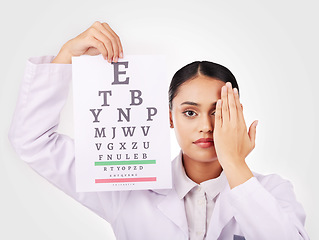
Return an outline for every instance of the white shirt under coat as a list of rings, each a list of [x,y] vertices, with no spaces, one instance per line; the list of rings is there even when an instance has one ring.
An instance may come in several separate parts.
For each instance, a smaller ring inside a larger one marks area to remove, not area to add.
[[[205,239],[206,234],[210,221],[211,215],[212,215],[216,199],[219,193],[226,187],[227,181],[226,177],[223,171],[220,176],[214,179],[208,180],[198,184],[191,180],[187,175],[183,166],[182,161],[182,157],[181,152],[179,156],[180,160],[177,162],[175,184],[177,194],[179,198],[184,200],[186,215],[188,226],[189,236],[190,240],[201,240]]]

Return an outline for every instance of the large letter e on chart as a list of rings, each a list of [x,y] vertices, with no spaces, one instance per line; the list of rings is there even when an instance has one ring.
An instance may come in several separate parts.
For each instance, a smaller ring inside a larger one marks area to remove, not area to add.
[[[120,74],[125,75],[126,73],[126,71],[119,71],[119,65],[124,65],[126,69],[127,67],[128,69],[128,62],[116,62],[118,63],[113,62],[112,63],[114,66],[114,82],[112,82],[112,85],[119,84],[129,84],[129,77],[126,77],[125,81],[119,81],[119,76]]]

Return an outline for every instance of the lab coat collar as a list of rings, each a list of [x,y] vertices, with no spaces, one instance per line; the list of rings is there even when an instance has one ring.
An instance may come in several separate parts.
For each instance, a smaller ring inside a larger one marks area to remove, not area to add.
[[[177,171],[179,171],[179,161],[177,160],[181,159],[181,151],[180,153],[172,162],[172,170],[173,188],[171,189],[153,189],[152,191],[156,192],[157,194],[166,195],[166,196],[158,205],[158,209],[167,217],[181,229],[187,238],[188,240],[188,227],[186,215],[185,210],[184,202],[183,198],[180,198],[179,195],[176,190],[176,183],[177,183],[176,179],[178,176]]]
[[[175,179],[177,170],[176,167],[180,167],[178,161],[181,156],[181,151],[180,154],[174,159],[172,163],[173,175],[173,189],[161,189],[151,190],[157,193],[166,196],[158,205],[158,209],[167,217],[179,227],[188,238],[188,227],[186,215],[185,211],[184,200],[180,198],[176,190],[176,183]],[[216,198],[214,210],[210,221],[210,225],[207,231],[206,239],[217,239],[228,222],[232,219],[234,215],[232,207],[228,201],[228,197],[227,196],[230,192],[230,188],[226,178],[226,184],[225,182],[224,187],[220,193]]]
[[[176,189],[172,189],[166,196],[158,205],[158,209],[167,217],[181,229],[187,238],[188,240],[188,225],[185,211],[184,200],[179,198],[175,190]]]
[[[182,171],[185,171],[183,166],[182,163],[182,151],[180,151],[180,153],[176,156],[172,162],[172,170],[173,188],[176,192],[179,198],[182,199],[196,184],[188,178],[181,181],[179,178],[184,177],[186,177],[186,173],[183,174]],[[167,195],[170,191],[170,189],[152,189],[152,191],[162,195]],[[186,183],[186,187],[185,185],[181,186],[181,185]]]
[[[173,162],[174,184],[176,191],[180,199],[183,199],[191,190],[197,186],[201,186],[204,190],[208,199],[211,201],[224,189],[227,183],[227,180],[225,175],[223,171],[218,178],[212,179],[206,181],[199,184],[196,183],[189,178],[186,173],[183,165],[182,156],[182,151],[180,151],[179,155],[175,158]]]
[[[179,198],[182,199],[184,198],[189,191],[198,185],[199,184],[197,184],[187,177],[183,164],[182,159],[182,151],[180,151],[179,155],[174,159],[172,169],[173,167],[173,180],[175,189]]]

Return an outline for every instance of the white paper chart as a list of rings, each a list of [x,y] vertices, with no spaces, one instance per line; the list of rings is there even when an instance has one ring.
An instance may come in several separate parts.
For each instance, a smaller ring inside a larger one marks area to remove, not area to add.
[[[165,57],[156,55],[137,55],[127,56],[116,63],[109,63],[99,54],[98,56],[89,56],[73,57],[72,62],[75,138],[76,182],[78,192],[129,190],[171,188],[171,164],[169,127],[168,86]]]

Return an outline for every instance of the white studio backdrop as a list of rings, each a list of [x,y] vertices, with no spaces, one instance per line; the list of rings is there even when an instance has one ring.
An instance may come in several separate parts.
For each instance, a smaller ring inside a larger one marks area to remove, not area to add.
[[[1,224],[0,239],[115,239],[109,224],[44,180],[19,159],[9,143],[7,135],[17,98],[19,86],[24,70],[26,61],[30,56],[56,55],[63,44],[86,29],[97,20],[109,23],[121,38],[125,54],[163,54],[167,56],[169,77],[186,64],[196,60],[210,60],[224,65],[232,71],[238,80],[241,97],[247,124],[251,124],[254,120],[258,119],[256,147],[246,160],[254,171],[266,174],[276,173],[292,182],[297,198],[303,205],[307,214],[306,227],[311,239],[319,239],[316,223],[319,216],[318,202],[319,202],[317,145],[319,147],[318,134],[318,76],[316,72],[319,52],[318,16],[318,3],[314,1],[262,1],[245,0],[215,1],[211,0],[195,1],[108,1],[42,0],[14,1],[2,2],[0,8],[1,40],[1,85],[0,89],[1,117],[1,139],[0,184],[2,192],[0,200]],[[60,132],[73,136],[72,91],[61,117]],[[178,153],[179,149],[172,130],[172,158]]]

